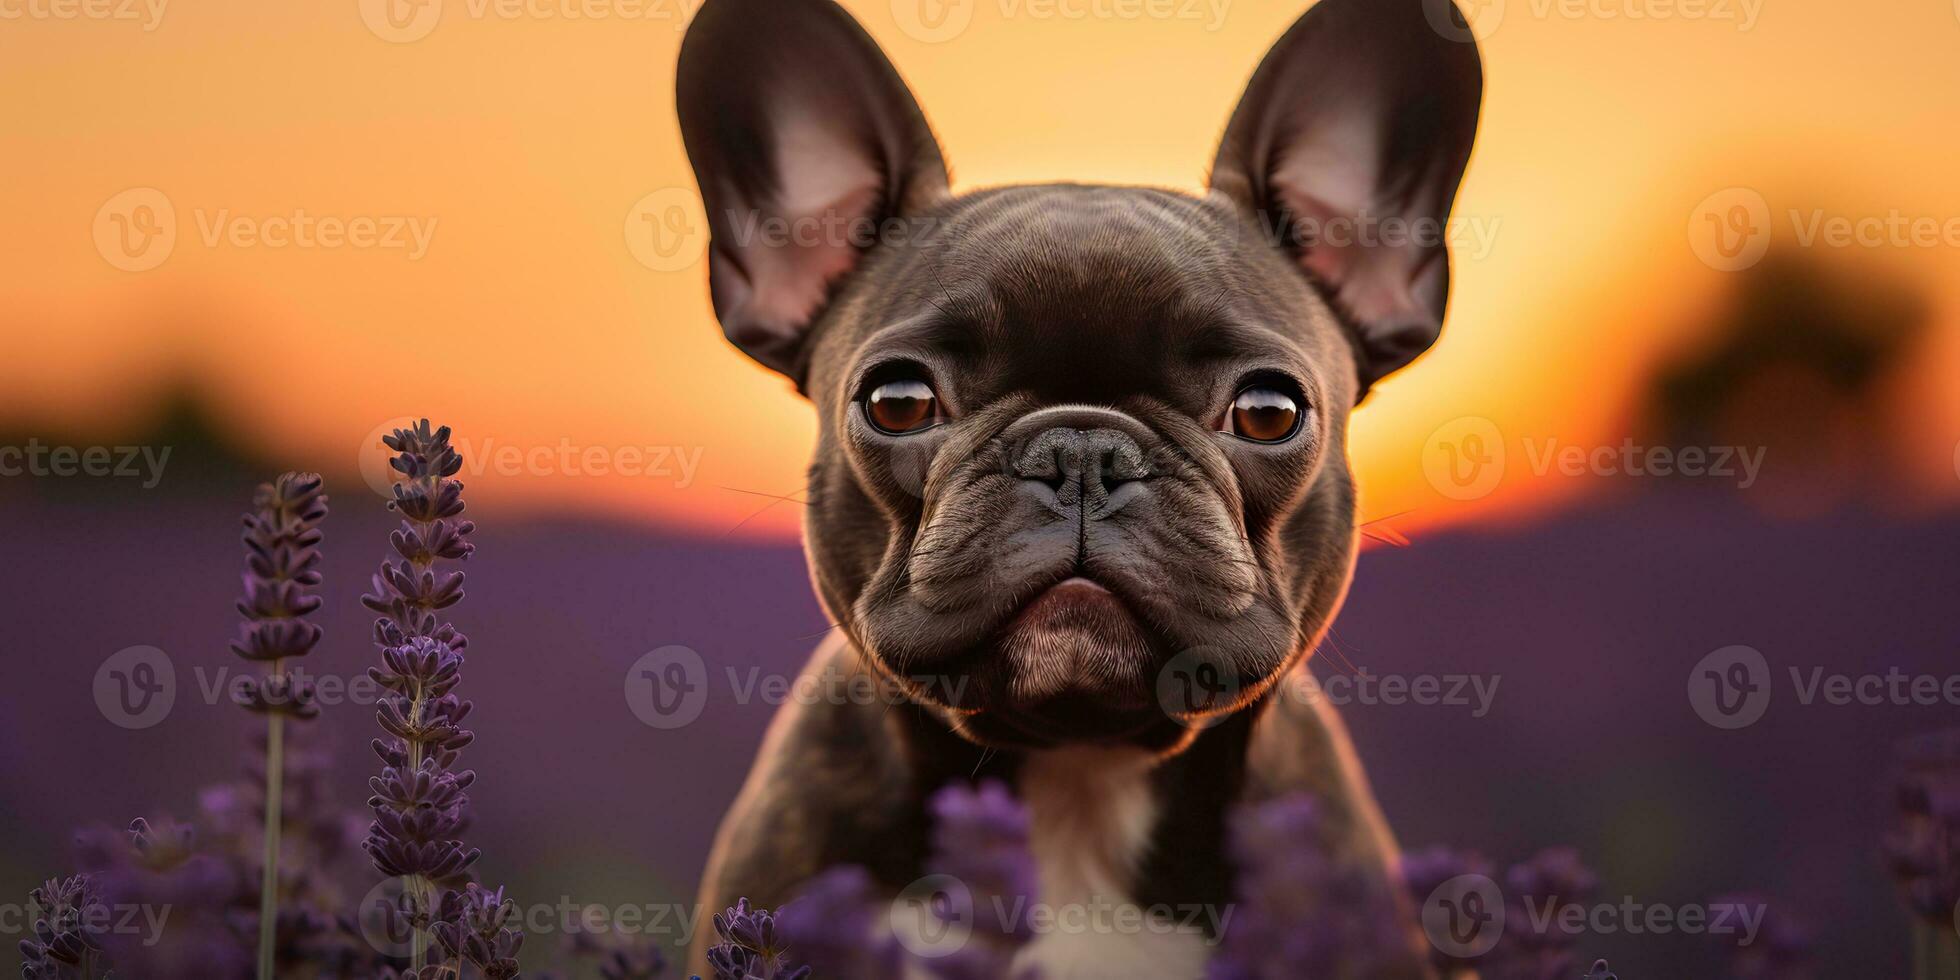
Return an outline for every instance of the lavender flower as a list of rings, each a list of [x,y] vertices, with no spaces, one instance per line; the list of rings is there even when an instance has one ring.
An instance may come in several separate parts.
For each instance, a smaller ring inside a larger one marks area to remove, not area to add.
[[[889,931],[886,911],[890,905],[865,869],[848,865],[827,871],[804,886],[796,899],[782,907],[776,921],[777,933],[819,977],[858,980],[901,980],[903,974],[903,950]]]
[[[975,788],[955,784],[939,791],[930,802],[934,817],[932,871],[958,879],[974,893],[976,933],[992,933],[1018,946],[1032,938],[1032,926],[1025,916],[1013,922],[1001,921],[997,911],[1013,900],[1031,899],[1039,893],[1038,870],[1029,847],[1030,814],[1000,782],[988,781]]]
[[[284,761],[284,718],[311,719],[319,714],[310,683],[286,674],[286,661],[307,655],[320,639],[322,629],[302,618],[317,610],[322,601],[308,590],[320,583],[318,544],[323,536],[319,526],[328,511],[318,474],[289,472],[258,488],[254,511],[244,516],[247,568],[244,578],[244,596],[236,606],[245,619],[231,650],[249,661],[270,663],[268,675],[248,678],[244,687],[246,708],[267,715],[263,851],[258,920],[258,980],[272,980],[275,971],[278,928]]]
[[[1913,914],[1915,977],[1948,977],[1960,972],[1960,937],[1955,934],[1956,923],[1960,923],[1960,730],[1951,730],[1910,739],[1898,749],[1901,772],[1895,788],[1896,816],[1884,846],[1886,857],[1909,911]]]
[[[79,861],[104,904],[117,912],[114,926],[99,933],[100,944],[117,977],[147,980],[228,980],[249,975],[250,946],[238,939],[225,910],[247,890],[243,879],[225,861],[203,850],[193,827],[166,819],[136,819],[125,833],[93,828],[77,835]]]
[[[1724,942],[1727,964],[1723,977],[1727,980],[1810,980],[1814,976],[1810,961],[1811,943],[1808,932],[1799,922],[1762,896],[1750,894],[1721,896],[1709,904],[1714,908],[1729,906],[1764,910],[1760,926],[1753,936],[1743,932],[1711,933],[1711,937]]]
[[[285,473],[271,483],[261,485],[255,498],[255,510],[244,517],[247,568],[243,578],[243,596],[236,606],[244,618],[231,651],[250,662],[270,664],[269,676],[249,678],[245,687],[248,709],[306,719],[318,714],[310,687],[283,675],[285,661],[307,655],[322,637],[321,628],[303,619],[319,608],[322,600],[310,591],[320,584],[318,544],[323,536],[318,526],[328,512],[320,476],[309,473]]]
[[[665,974],[667,962],[658,949],[649,944],[642,944],[631,947],[611,950],[604,955],[598,971],[602,980],[656,980]]]
[[[634,936],[619,932],[608,933],[596,927],[570,930],[562,942],[563,950],[576,965],[593,966],[601,980],[657,980],[665,975],[668,964],[656,941],[646,936]],[[605,909],[592,905],[586,909],[586,922],[604,922]],[[560,973],[539,974],[540,980],[566,980]]]
[[[1951,929],[1960,903],[1960,729],[1914,738],[1900,747],[1899,755],[1903,770],[1896,787],[1896,823],[1886,842],[1886,853],[1908,907],[1920,919],[1939,928]]]
[[[792,966],[786,958],[786,946],[777,933],[775,918],[769,911],[751,906],[744,897],[736,905],[713,917],[713,924],[721,941],[708,951],[708,960],[716,980],[809,980],[812,970],[807,966]]]
[[[491,891],[471,882],[464,890],[445,892],[434,931],[439,942],[452,960],[476,964],[484,980],[507,980],[518,975],[517,955],[524,937],[521,931],[507,927],[516,905],[506,899],[502,888]]]
[[[1208,971],[1210,980],[1292,980],[1308,976],[1321,980],[1381,980],[1424,976],[1424,971],[1411,945],[1409,927],[1394,896],[1373,885],[1359,869],[1345,865],[1327,846],[1323,816],[1314,798],[1300,793],[1242,810],[1233,819],[1231,851],[1238,869],[1238,907]]]
[[[1401,863],[1401,878],[1410,903],[1419,908],[1427,903],[1431,895],[1448,882],[1469,875],[1477,875],[1494,880],[1492,865],[1479,854],[1456,850],[1441,846],[1434,846],[1423,850],[1404,854]],[[1475,969],[1485,957],[1461,957],[1432,942],[1429,951],[1430,964],[1444,977],[1454,977]]]
[[[86,876],[52,880],[30,893],[29,902],[33,939],[20,942],[23,980],[94,980],[104,966],[104,956],[97,933],[110,915]]]
[[[1505,893],[1507,909],[1504,932],[1499,944],[1485,960],[1482,971],[1486,980],[1562,980],[1577,973],[1579,963],[1573,948],[1579,936],[1563,924],[1562,909],[1590,903],[1597,894],[1598,877],[1582,863],[1575,848],[1555,847],[1543,850],[1526,861],[1513,866],[1507,874]]]
[[[466,539],[475,529],[462,515],[461,457],[449,444],[449,428],[433,429],[425,418],[413,428],[397,430],[383,441],[398,454],[390,462],[398,476],[390,506],[404,518],[390,540],[398,559],[383,562],[363,603],[379,614],[374,631],[384,664],[368,673],[385,691],[376,715],[388,737],[372,743],[385,768],[370,780],[374,820],[364,847],[382,874],[403,877],[407,920],[415,932],[410,970],[420,970],[428,959],[427,934],[432,930],[448,954],[474,964],[486,977],[514,977],[521,934],[506,928],[502,891],[452,891],[466,882],[480,852],[456,839],[469,817],[468,791],[475,773],[453,770],[460,752],[474,737],[462,726],[472,706],[455,695],[468,638],[438,615],[464,597],[462,572],[438,569],[439,562],[467,559],[475,547]]]

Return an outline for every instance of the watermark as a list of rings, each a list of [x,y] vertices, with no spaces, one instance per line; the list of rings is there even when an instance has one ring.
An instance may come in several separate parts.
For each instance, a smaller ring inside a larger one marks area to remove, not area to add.
[[[144,730],[155,726],[168,717],[175,703],[177,692],[177,677],[172,659],[161,649],[150,646],[131,646],[118,651],[103,661],[94,676],[92,688],[95,701],[102,715],[113,724],[129,730]]]
[[[1641,902],[1628,895],[1615,902],[1578,903],[1550,897],[1525,896],[1520,903],[1526,926],[1532,934],[1577,936],[1582,933],[1598,936],[1620,934],[1633,936],[1676,934],[1738,937],[1737,946],[1754,945],[1768,908],[1762,903],[1731,902],[1674,904]]]
[[[192,211],[195,240],[206,249],[352,251],[396,252],[415,262],[427,256],[440,219],[430,216],[387,214],[342,216],[313,214],[300,207],[289,212],[264,215],[239,214],[228,208],[199,208]],[[93,233],[97,250],[109,264],[126,272],[145,272],[161,265],[173,254],[180,239],[180,224],[174,203],[160,190],[144,187],[123,191],[104,203],[94,218]]]
[[[644,267],[657,272],[674,272],[696,266],[706,254],[708,239],[706,220],[696,194],[684,188],[666,187],[652,192],[637,200],[628,208],[624,223],[624,238],[630,252]]]
[[[1481,499],[1495,490],[1504,477],[1508,463],[1506,440],[1501,430],[1488,418],[1467,416],[1448,422],[1433,431],[1425,445],[1422,456],[1423,471],[1430,485],[1445,497],[1461,501]]]
[[[1380,249],[1427,249],[1445,247],[1459,260],[1482,260],[1493,254],[1504,223],[1500,216],[1462,213],[1443,219],[1394,213],[1379,213],[1365,208],[1355,214],[1324,216],[1258,211],[1254,223],[1266,245],[1288,249],[1306,246],[1336,249],[1356,248],[1369,251]]]
[[[451,445],[463,459],[459,476],[467,479],[487,475],[509,478],[529,477],[582,479],[619,477],[665,482],[680,490],[691,486],[696,479],[705,447],[669,445],[594,445],[578,443],[562,437],[553,442],[529,444],[507,443],[492,437],[472,438],[452,435]],[[365,482],[379,495],[390,498],[396,473],[388,462],[396,454],[381,441],[396,430],[414,427],[417,419],[405,416],[383,422],[368,433],[359,449],[357,464]]]
[[[669,730],[687,726],[699,717],[712,690],[719,688],[738,706],[833,705],[894,706],[924,697],[961,704],[971,679],[961,676],[915,676],[903,682],[881,675],[841,669],[833,665],[794,674],[771,672],[758,667],[727,667],[712,675],[700,653],[686,646],[668,645],[643,655],[628,670],[623,689],[631,713],[651,727]]]
[[[682,645],[668,645],[644,654],[626,672],[624,691],[629,710],[644,724],[657,729],[670,730],[684,727],[698,718],[705,706],[709,689],[706,665],[697,652]]]
[[[1434,430],[1423,446],[1422,469],[1431,487],[1450,500],[1465,501],[1480,499],[1494,492],[1509,470],[1510,461],[1521,456],[1535,479],[1556,476],[1571,478],[1690,478],[1733,482],[1739,490],[1749,490],[1759,480],[1768,447],[1642,445],[1629,436],[1617,444],[1589,445],[1567,443],[1554,437],[1521,440],[1521,453],[1513,453],[1502,430],[1488,418],[1469,416],[1452,420]]]
[[[1823,247],[1837,249],[1862,248],[1914,248],[1921,249],[1960,248],[1960,216],[1913,214],[1894,208],[1881,214],[1851,215],[1832,214],[1820,209],[1802,211],[1793,209],[1788,212],[1795,242],[1802,248]]]
[[[1233,0],[995,0],[992,4],[1000,20],[1067,21],[1141,21],[1189,23],[1214,33],[1223,27]],[[902,32],[917,41],[939,44],[960,37],[971,25],[982,0],[891,0],[892,16]]]
[[[1767,200],[1753,189],[1736,187],[1718,191],[1705,198],[1691,213],[1687,231],[1691,249],[1702,262],[1719,271],[1734,272],[1752,267],[1762,260],[1771,243],[1773,217]]]
[[[1586,21],[1618,23],[1684,22],[1716,24],[1740,33],[1750,32],[1759,22],[1766,0],[1459,0],[1422,0],[1426,17],[1432,29],[1450,41],[1483,41],[1494,35],[1511,11],[1535,21]]]
[[[302,702],[319,707],[350,705],[371,707],[379,703],[387,690],[364,671],[349,675],[311,671],[302,664],[291,664],[282,672],[286,684],[265,685],[268,675],[224,666],[195,665],[190,669],[191,688],[180,687],[180,673],[171,655],[153,646],[133,646],[118,651],[105,659],[94,676],[93,695],[104,717],[121,727],[138,730],[154,727],[168,717],[184,694],[207,706],[226,704],[257,708],[280,708]]]
[[[0,0],[0,21],[77,21],[135,23],[146,33],[155,31],[164,18],[170,0]]]
[[[1766,904],[1735,901],[1677,904],[1643,902],[1629,895],[1614,901],[1580,901],[1557,895],[1521,895],[1508,898],[1495,880],[1485,875],[1472,873],[1455,877],[1437,886],[1425,900],[1420,914],[1424,933],[1436,950],[1451,958],[1473,960],[1490,952],[1506,934],[1574,939],[1582,935],[1603,936],[1624,934],[1630,936],[1679,934],[1735,937],[1734,944],[1745,947],[1755,944],[1768,910]],[[1605,969],[1604,961],[1596,961],[1593,973]]]
[[[1443,881],[1425,898],[1420,917],[1424,933],[1435,949],[1452,958],[1469,960],[1482,956],[1494,948],[1504,934],[1507,911],[1503,893],[1491,878],[1479,874],[1465,874]]]
[[[1237,674],[1219,665],[1232,662],[1226,652],[1207,647],[1199,647],[1179,652],[1159,672],[1155,689],[1159,705],[1166,715],[1191,728],[1207,728],[1222,722],[1240,703],[1240,684]]]
[[[677,31],[685,28],[703,0],[459,0],[359,0],[359,10],[362,21],[375,36],[392,43],[411,43],[429,36],[443,20],[446,10],[471,21],[488,22],[545,21],[663,24]]]
[[[1490,712],[1502,680],[1502,675],[1341,672],[1322,678],[1303,668],[1292,672],[1273,688],[1273,698],[1309,707],[1324,704],[1340,707],[1432,707],[1468,709],[1471,717],[1481,719]],[[1178,653],[1158,673],[1156,693],[1162,711],[1189,727],[1205,728],[1219,723],[1240,705],[1240,683],[1237,675],[1219,665],[1230,662],[1230,657],[1212,648],[1200,647]]]
[[[692,903],[629,903],[610,905],[581,902],[568,895],[549,901],[507,904],[510,914],[507,924],[533,938],[553,935],[569,937],[619,937],[652,939],[683,946],[689,944],[706,916],[703,907]],[[406,957],[413,947],[413,931],[402,912],[400,879],[387,879],[370,888],[356,908],[356,921],[362,937],[372,949],[385,956]]]
[[[1789,665],[1785,671],[1789,691],[1799,706],[1926,708],[1960,708],[1960,674],[1910,673],[1895,666],[1880,671],[1854,674],[1829,670],[1821,665]],[[1776,675],[1761,652],[1747,646],[1731,646],[1712,652],[1696,664],[1689,675],[1689,699],[1697,714],[1709,725],[1730,731],[1755,724],[1767,711],[1774,694]]]
[[[93,902],[73,907],[62,925],[90,937],[117,936],[135,936],[143,947],[153,947],[161,941],[164,930],[174,910],[173,904],[115,903]],[[50,910],[38,907],[33,902],[19,903],[0,903],[0,935],[34,937],[36,922],[49,914]]]
[[[303,664],[289,663],[281,674],[289,682],[281,688],[269,688],[263,683],[268,675],[224,667],[213,670],[200,664],[192,671],[201,700],[208,705],[227,703],[245,707],[286,707],[300,701],[320,707],[350,705],[371,707],[379,703],[387,689],[364,671],[350,676],[310,671]]]
[[[99,208],[93,223],[93,239],[99,254],[113,267],[128,272],[141,272],[156,268],[169,258],[176,246],[177,224],[174,206],[167,196],[155,188],[139,187],[123,191],[110,198]]]
[[[1467,709],[1470,717],[1480,719],[1490,713],[1503,676],[1460,673],[1440,674],[1354,673],[1338,672],[1323,679],[1307,671],[1298,671],[1276,690],[1280,698],[1306,705],[1328,704],[1338,707],[1402,707],[1407,706]]]
[[[1766,713],[1773,695],[1770,670],[1766,659],[1759,650],[1737,644],[1708,653],[1691,668],[1688,680],[1689,701],[1696,713],[1711,726],[1725,730],[1735,730],[1751,726]]]
[[[200,241],[208,249],[223,245],[239,249],[377,250],[402,252],[412,262],[427,256],[440,219],[433,216],[397,215],[358,215],[349,217],[310,214],[301,208],[288,213],[263,216],[234,214],[228,207],[214,210],[199,208],[194,213]]]
[[[1761,194],[1749,188],[1731,188],[1708,196],[1692,213],[1689,226],[1690,245],[1697,257],[1717,271],[1736,272],[1758,265],[1777,236],[1778,216],[1788,225],[1788,241],[1799,249],[1865,250],[1888,249],[1960,249],[1960,215],[1912,213],[1895,207],[1878,213],[1854,214],[1835,213],[1825,209],[1785,209],[1779,216]]]
[[[43,443],[37,438],[31,438],[23,445],[0,445],[0,477],[76,478],[124,479],[138,481],[142,489],[153,489],[160,483],[174,446],[78,446]]]
[[[951,875],[936,874],[920,878],[902,890],[889,907],[887,921],[893,935],[908,952],[922,959],[939,959],[959,953],[970,943],[976,930],[1003,936],[1198,936],[1207,945],[1216,945],[1232,919],[1236,906],[1198,903],[1140,905],[1125,899],[1094,895],[1077,902],[1047,903],[1020,896],[987,895],[979,898],[963,880]]]
[[[1259,212],[1248,222],[1234,222],[1224,229],[1229,236],[1249,235],[1274,248],[1390,249],[1447,247],[1462,260],[1482,260],[1494,252],[1502,227],[1501,217],[1458,213],[1446,220],[1364,210],[1353,215],[1319,216]],[[855,249],[861,251],[877,246],[928,248],[940,244],[951,227],[940,215],[874,216],[858,211],[825,210],[792,215],[752,208],[727,210],[716,224],[731,248],[803,251]],[[669,186],[647,194],[629,206],[623,230],[628,249],[642,265],[656,272],[673,272],[696,266],[706,253],[709,238],[707,217],[692,190]]]

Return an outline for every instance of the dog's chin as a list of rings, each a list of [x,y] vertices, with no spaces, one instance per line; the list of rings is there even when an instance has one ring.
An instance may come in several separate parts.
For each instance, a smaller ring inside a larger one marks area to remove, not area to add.
[[[1032,600],[1004,627],[985,665],[978,671],[975,709],[959,717],[956,728],[969,739],[991,747],[1042,748],[1074,744],[1120,744],[1162,749],[1183,742],[1187,730],[1162,709],[1156,695],[1158,675],[1169,656],[1165,643],[1110,590],[1084,578],[1069,578],[1049,588]]]

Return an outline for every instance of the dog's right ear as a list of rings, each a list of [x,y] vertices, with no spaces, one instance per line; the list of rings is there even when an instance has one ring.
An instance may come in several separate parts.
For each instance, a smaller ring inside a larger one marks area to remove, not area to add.
[[[712,303],[729,341],[763,364],[802,383],[807,336],[839,280],[852,272],[883,222],[913,214],[948,196],[948,177],[941,153],[918,105],[892,65],[862,28],[832,0],[708,0],[697,12],[682,43],[677,75],[677,105],[683,138],[703,198],[711,237],[709,256]]]

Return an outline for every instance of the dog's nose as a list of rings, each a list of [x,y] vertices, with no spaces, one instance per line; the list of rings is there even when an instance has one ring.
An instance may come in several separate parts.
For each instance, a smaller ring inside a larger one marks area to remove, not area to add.
[[[1082,429],[1058,425],[1037,433],[1014,458],[1013,469],[1017,477],[1046,484],[1055,491],[1059,502],[1069,506],[1085,503],[1098,517],[1109,515],[1128,501],[1123,488],[1150,475],[1148,461],[1136,441],[1123,431],[1106,428]]]

